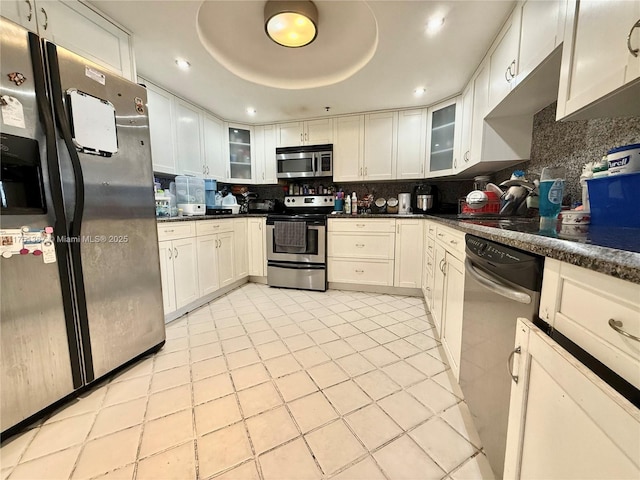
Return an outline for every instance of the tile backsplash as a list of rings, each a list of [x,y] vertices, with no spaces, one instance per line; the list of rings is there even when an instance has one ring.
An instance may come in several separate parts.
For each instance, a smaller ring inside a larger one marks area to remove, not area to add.
[[[581,201],[581,188],[579,180],[584,164],[601,159],[611,148],[640,142],[640,117],[633,117],[559,122],[555,120],[557,104],[555,102],[536,113],[534,119],[531,156],[529,161],[494,174],[493,178],[496,183],[508,178],[513,170],[519,169],[524,170],[530,180],[538,178],[543,168],[547,166],[563,165],[566,169],[565,203]]]

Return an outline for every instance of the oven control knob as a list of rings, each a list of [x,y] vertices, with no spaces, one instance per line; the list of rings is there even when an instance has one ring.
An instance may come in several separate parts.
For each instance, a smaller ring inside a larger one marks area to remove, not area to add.
[[[295,203],[295,199],[291,199],[291,202],[294,203]]]

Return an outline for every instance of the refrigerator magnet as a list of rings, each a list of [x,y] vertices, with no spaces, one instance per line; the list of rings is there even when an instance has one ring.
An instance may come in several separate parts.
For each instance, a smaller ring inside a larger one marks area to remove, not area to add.
[[[136,111],[140,114],[144,114],[144,105],[143,100],[139,97],[135,97],[135,99],[134,99]]]
[[[25,76],[21,73],[17,72],[13,72],[8,74],[9,80],[13,82],[18,86],[22,85],[27,80]]]

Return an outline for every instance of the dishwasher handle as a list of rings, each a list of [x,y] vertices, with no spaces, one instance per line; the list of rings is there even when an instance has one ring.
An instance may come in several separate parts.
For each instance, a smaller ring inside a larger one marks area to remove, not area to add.
[[[472,276],[476,281],[489,290],[497,294],[522,304],[530,304],[532,300],[531,296],[526,293],[510,288],[496,281],[496,279],[486,276],[486,274],[480,273],[473,265],[471,261],[467,258],[465,261],[466,272]]]

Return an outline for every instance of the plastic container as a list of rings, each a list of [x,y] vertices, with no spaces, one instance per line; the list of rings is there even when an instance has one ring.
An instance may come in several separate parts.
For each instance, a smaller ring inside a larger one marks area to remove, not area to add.
[[[591,215],[589,210],[565,210],[560,212],[559,216],[563,225],[588,225],[590,222]]]
[[[204,179],[196,177],[180,176],[175,176],[176,200],[178,208],[183,210],[184,215],[204,215],[206,210],[205,197],[205,184]]]
[[[625,174],[621,174],[587,180],[590,201],[591,225],[598,225],[620,227],[633,227],[640,228],[640,210],[638,203],[640,188],[640,172]]]
[[[614,175],[631,173],[640,171],[640,144],[632,144],[611,149],[607,152],[608,172],[609,175]]]

